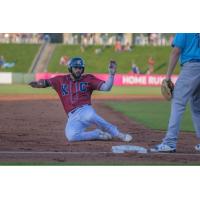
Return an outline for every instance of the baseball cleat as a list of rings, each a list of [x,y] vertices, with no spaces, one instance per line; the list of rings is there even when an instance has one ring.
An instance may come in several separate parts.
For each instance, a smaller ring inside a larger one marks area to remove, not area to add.
[[[133,137],[131,135],[123,133],[119,133],[117,136],[118,138],[125,142],[129,142],[132,141]]]
[[[198,144],[195,146],[195,150],[200,152],[200,144]]]
[[[153,148],[150,149],[150,152],[154,153],[159,152],[168,153],[172,153],[176,152],[176,148],[171,147],[165,144],[164,144],[160,143],[162,144],[157,145]]]
[[[112,137],[109,133],[105,132],[104,132],[101,130],[99,130],[99,140],[111,140],[112,138]]]

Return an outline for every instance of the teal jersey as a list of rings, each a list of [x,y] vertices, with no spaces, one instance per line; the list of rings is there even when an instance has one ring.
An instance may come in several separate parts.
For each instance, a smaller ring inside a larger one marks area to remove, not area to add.
[[[183,64],[189,61],[194,60],[199,60],[200,62],[200,34],[198,33],[177,33],[175,37],[172,44],[173,47],[177,47],[181,49],[180,62],[182,64]]]

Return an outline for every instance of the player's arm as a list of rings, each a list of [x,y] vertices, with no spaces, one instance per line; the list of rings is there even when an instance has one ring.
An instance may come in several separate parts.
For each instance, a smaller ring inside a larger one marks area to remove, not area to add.
[[[43,88],[50,87],[51,86],[48,80],[42,79],[38,80],[40,81],[33,81],[29,83],[30,86],[34,88]]]
[[[181,49],[177,47],[174,47],[172,50],[169,61],[169,64],[166,76],[166,79],[169,80],[171,79],[171,76],[175,68],[179,58],[181,51]]]
[[[111,60],[108,67],[109,72],[109,76],[106,82],[101,85],[100,90],[101,91],[110,91],[113,85],[115,73],[116,73],[117,63],[113,60]]]

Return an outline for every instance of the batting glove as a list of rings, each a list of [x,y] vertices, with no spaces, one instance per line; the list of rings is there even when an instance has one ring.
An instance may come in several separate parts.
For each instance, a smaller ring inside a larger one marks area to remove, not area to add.
[[[111,60],[109,64],[109,65],[108,69],[110,74],[113,75],[115,75],[117,67],[117,65],[116,61],[112,60]]]

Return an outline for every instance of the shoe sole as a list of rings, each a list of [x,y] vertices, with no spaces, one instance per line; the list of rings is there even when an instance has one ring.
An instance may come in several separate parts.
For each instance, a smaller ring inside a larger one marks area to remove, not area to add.
[[[168,151],[161,151],[154,149],[150,149],[150,152],[153,153],[176,153],[176,149]]]
[[[134,139],[131,137],[128,138],[130,139],[125,139],[121,141],[127,142],[130,142]]]

